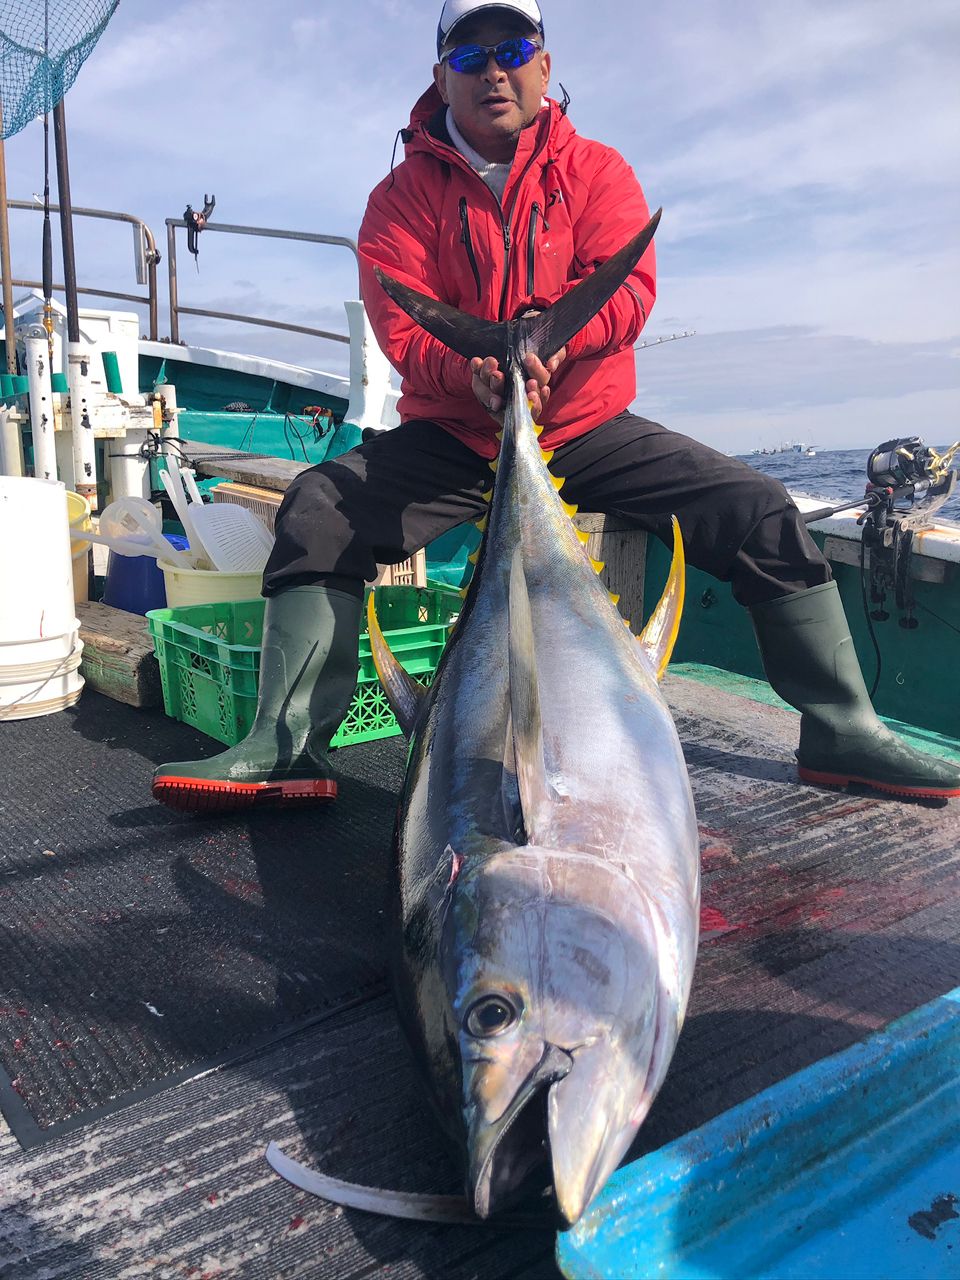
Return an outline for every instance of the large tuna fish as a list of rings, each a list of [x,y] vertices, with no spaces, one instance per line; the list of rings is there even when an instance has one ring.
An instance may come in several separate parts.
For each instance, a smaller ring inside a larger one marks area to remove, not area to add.
[[[549,1163],[560,1212],[574,1223],[625,1154],[664,1079],[684,1017],[697,947],[699,903],[698,837],[690,786],[677,733],[657,686],[676,635],[683,594],[682,550],[676,524],[674,561],[668,589],[638,643],[601,583],[546,464],[526,397],[520,357],[531,350],[546,361],[602,306],[629,273],[653,235],[656,217],[634,241],[561,301],[536,317],[503,326],[468,317],[382,276],[383,286],[419,323],[465,356],[497,354],[508,370],[510,385],[483,544],[463,609],[431,687],[425,690],[401,669],[385,645],[370,604],[372,648],[380,676],[411,745],[397,823],[400,930],[396,985],[402,1018],[442,1118],[465,1150],[467,1189],[476,1213],[485,1217],[517,1196],[537,1166]]]

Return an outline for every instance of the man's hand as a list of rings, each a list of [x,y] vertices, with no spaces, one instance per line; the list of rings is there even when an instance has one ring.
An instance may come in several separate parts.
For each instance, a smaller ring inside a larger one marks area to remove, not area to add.
[[[494,357],[480,358],[475,356],[470,363],[472,375],[472,389],[479,401],[493,417],[501,418],[505,399],[505,376]],[[550,393],[549,382],[565,358],[566,352],[564,347],[544,364],[532,353],[524,357],[524,363],[529,376],[525,384],[525,388],[534,421],[538,421],[547,403]]]

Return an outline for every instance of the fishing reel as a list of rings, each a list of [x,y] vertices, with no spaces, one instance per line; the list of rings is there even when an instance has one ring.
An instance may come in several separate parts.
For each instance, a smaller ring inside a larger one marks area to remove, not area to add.
[[[960,447],[959,441],[941,455],[930,446],[926,446],[919,436],[884,442],[871,452],[867,464],[867,494],[877,491],[888,491],[891,499],[891,507],[898,502],[909,501],[911,510],[928,516],[938,509],[951,496],[958,474],[949,466]]]
[[[857,522],[862,526],[863,566],[869,552],[870,601],[876,606],[869,614],[872,619],[882,621],[890,617],[885,607],[887,594],[893,592],[901,627],[914,630],[919,624],[914,615],[915,604],[910,569],[915,531],[932,525],[931,517],[950,497],[956,487],[957,473],[950,465],[960,449],[960,440],[941,454],[916,436],[885,441],[871,452],[867,463],[866,510]]]

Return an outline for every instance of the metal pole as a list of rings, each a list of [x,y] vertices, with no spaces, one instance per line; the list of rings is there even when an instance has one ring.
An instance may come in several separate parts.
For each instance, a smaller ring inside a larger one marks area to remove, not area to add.
[[[149,337],[151,341],[158,341],[158,306],[157,283],[157,263],[155,255],[151,255],[148,262],[149,330]]]
[[[16,345],[13,335],[13,289],[11,269],[7,193],[5,163],[5,148],[3,140],[3,115],[2,100],[0,100],[0,274],[2,274],[2,303],[4,319],[6,355],[6,366],[9,374],[16,374]]]
[[[176,242],[175,227],[171,220],[167,220],[168,285],[169,307],[170,339],[172,343],[179,343],[179,321],[176,254]]]
[[[64,273],[64,286],[67,316],[67,336],[69,342],[80,342],[78,311],[77,286],[69,173],[63,99],[56,104],[53,112],[62,244]]]

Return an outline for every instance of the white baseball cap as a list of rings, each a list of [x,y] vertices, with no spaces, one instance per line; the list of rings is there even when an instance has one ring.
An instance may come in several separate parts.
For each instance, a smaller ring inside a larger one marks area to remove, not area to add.
[[[438,25],[437,42],[438,58],[443,47],[454,28],[464,19],[484,10],[493,9],[503,9],[511,11],[523,17],[543,35],[543,20],[537,0],[508,0],[508,2],[492,3],[487,0],[445,0]]]

